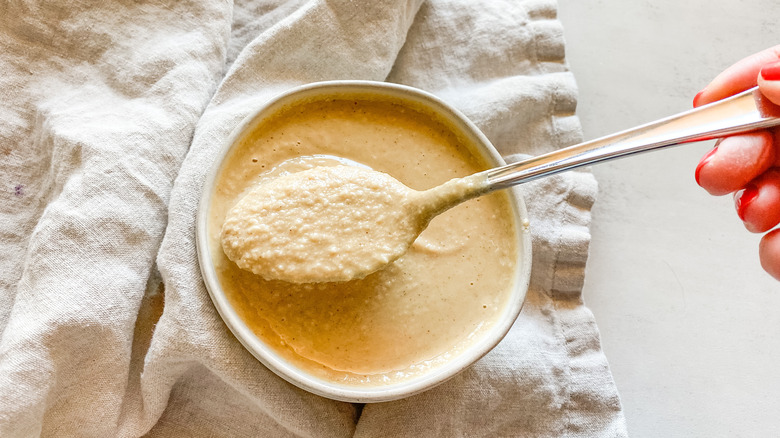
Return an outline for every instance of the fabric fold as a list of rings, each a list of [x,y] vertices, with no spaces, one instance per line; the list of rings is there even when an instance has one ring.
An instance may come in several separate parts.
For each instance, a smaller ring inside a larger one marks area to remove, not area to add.
[[[362,3],[348,0],[236,1],[186,1],[172,2],[82,2],[66,6],[43,2],[9,4],[0,22],[0,95],[8,104],[0,109],[0,242],[0,436],[204,436],[344,437],[419,436],[625,436],[625,422],[593,317],[580,297],[589,242],[590,211],[598,187],[588,172],[570,172],[522,186],[533,229],[534,261],[531,285],[521,316],[503,342],[474,366],[430,391],[399,401],[361,406],[325,399],[294,387],[265,368],[235,340],[213,307],[201,278],[194,241],[195,216],[205,175],[232,129],[248,114],[279,93],[306,82],[341,79],[385,80],[422,88],[451,103],[476,123],[509,161],[576,143],[582,137],[576,110],[577,86],[565,63],[565,43],[554,0],[382,0]]]
[[[355,428],[356,411],[354,406],[314,396],[288,384],[266,369],[237,342],[227,330],[212,305],[201,279],[193,236],[196,211],[205,174],[231,130],[247,115],[273,96],[293,86],[309,82],[332,79],[384,80],[405,40],[407,31],[419,6],[419,1],[386,0],[357,8],[349,1],[315,1],[307,3],[248,44],[238,56],[200,120],[190,151],[178,177],[171,196],[169,225],[158,258],[158,264],[166,289],[165,307],[150,347],[144,377],[150,380],[173,378],[167,371],[167,363],[180,361],[185,354],[192,366],[201,364],[220,377],[218,387],[202,386],[202,398],[206,400],[218,393],[234,402],[242,400],[244,416],[240,424],[252,424],[255,431],[262,431],[270,424],[281,425],[295,436],[349,436]],[[197,401],[200,397],[190,397],[189,409],[199,409]],[[199,424],[200,430],[208,430],[209,424]]]
[[[0,234],[3,246],[0,274],[0,331],[0,436],[115,435],[126,391],[134,324],[167,221],[167,205],[172,182],[186,153],[195,123],[218,82],[225,43],[219,36],[229,14],[225,6],[185,2],[168,5],[84,2],[66,7],[51,3],[23,2],[5,6],[0,22],[1,69],[0,88],[5,104],[0,111],[3,189],[0,193]],[[188,14],[194,21],[180,19]]]

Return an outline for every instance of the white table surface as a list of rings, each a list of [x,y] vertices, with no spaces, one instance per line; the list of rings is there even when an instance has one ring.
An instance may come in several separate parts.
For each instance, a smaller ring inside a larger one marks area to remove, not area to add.
[[[593,310],[602,335],[602,342],[621,396],[631,437],[779,437],[780,429],[780,284],[761,271],[757,253],[759,236],[746,232],[734,212],[731,196],[712,198],[694,183],[694,170],[700,157],[712,146],[711,141],[601,164],[592,168],[600,183],[600,193],[593,212],[592,239],[584,293],[585,303]],[[578,111],[587,140],[691,108],[692,97],[719,72],[743,56],[780,43],[780,2],[776,0],[732,1],[685,1],[559,0],[559,13],[567,42],[567,60],[576,77],[580,91]]]

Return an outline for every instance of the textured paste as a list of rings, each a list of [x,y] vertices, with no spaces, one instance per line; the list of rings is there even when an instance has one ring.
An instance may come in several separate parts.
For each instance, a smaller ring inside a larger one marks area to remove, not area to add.
[[[362,167],[340,165],[315,168],[278,177],[256,187],[246,195],[229,211],[222,229],[222,246],[225,254],[241,268],[252,272],[268,280],[280,280],[297,283],[345,281],[362,278],[402,256],[428,224],[433,215],[472,195],[477,185],[472,183],[473,178],[456,179],[434,190],[420,192],[410,189],[389,175]]]

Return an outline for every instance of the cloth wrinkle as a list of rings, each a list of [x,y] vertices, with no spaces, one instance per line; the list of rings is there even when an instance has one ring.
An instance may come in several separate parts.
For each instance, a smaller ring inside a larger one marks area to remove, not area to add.
[[[0,355],[0,436],[233,437],[554,437],[627,436],[619,396],[600,345],[598,329],[581,296],[597,183],[589,172],[568,172],[521,186],[529,213],[533,245],[533,271],[523,311],[505,339],[474,366],[431,390],[394,402],[358,405],[321,398],[289,384],[261,364],[235,339],[213,306],[200,274],[195,241],[195,216],[206,175],[229,134],[246,117],[271,98],[295,86],[322,80],[355,79],[393,82],[424,89],[453,105],[475,123],[509,162],[572,144],[583,139],[576,110],[577,84],[565,61],[565,43],[555,0],[291,0],[202,0],[117,2],[112,0],[60,4],[32,1],[9,4],[0,22],[0,97],[8,104],[0,109]]]

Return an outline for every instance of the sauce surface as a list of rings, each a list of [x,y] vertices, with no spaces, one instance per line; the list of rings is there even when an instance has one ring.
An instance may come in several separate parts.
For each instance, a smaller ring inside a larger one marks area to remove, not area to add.
[[[213,260],[222,289],[237,312],[257,336],[290,362],[321,378],[354,385],[391,383],[413,377],[451,359],[486,333],[507,306],[517,268],[516,229],[507,194],[498,192],[467,201],[434,218],[405,254],[387,267],[358,280],[328,283],[295,283],[266,279],[240,268],[226,257],[220,241],[221,228],[231,208],[258,186],[293,173],[331,165],[335,172],[345,163],[316,154],[345,157],[391,175],[415,190],[424,190],[487,168],[484,162],[471,154],[463,138],[435,116],[391,101],[365,96],[347,96],[341,99],[306,102],[285,108],[253,130],[225,160],[214,190],[209,221],[209,242]]]

